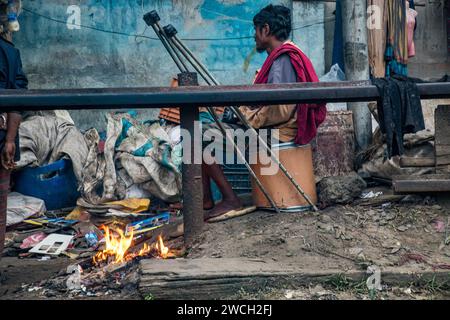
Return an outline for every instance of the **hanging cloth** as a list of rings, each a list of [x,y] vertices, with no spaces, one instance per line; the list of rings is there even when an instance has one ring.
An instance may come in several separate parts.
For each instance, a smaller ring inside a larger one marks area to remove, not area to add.
[[[387,0],[387,39],[385,56],[386,64],[386,77],[396,74],[407,76],[408,72],[407,66],[408,60],[408,44],[407,21],[406,0]]]

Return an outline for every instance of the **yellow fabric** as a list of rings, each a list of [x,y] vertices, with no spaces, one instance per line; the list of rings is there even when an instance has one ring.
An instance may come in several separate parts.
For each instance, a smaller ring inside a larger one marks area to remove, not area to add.
[[[150,200],[148,199],[141,199],[133,198],[131,199],[125,199],[125,200],[109,202],[105,203],[107,205],[118,205],[122,206],[125,211],[133,213],[138,213],[146,211],[149,208],[150,204]]]
[[[82,207],[77,206],[70,214],[65,217],[65,220],[79,220],[81,215],[84,210]]]

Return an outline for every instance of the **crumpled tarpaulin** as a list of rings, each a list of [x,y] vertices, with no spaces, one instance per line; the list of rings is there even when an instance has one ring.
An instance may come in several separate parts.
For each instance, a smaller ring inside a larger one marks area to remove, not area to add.
[[[83,135],[69,119],[58,116],[45,115],[47,116],[31,116],[21,123],[19,131],[20,141],[20,161],[17,162],[17,168],[22,168],[28,166],[34,167],[43,166],[57,161],[63,158],[67,157],[71,159],[73,165],[74,173],[78,181],[81,181],[82,172],[88,153],[88,147],[85,139]]]
[[[172,149],[169,136],[158,123],[140,123],[134,119],[133,115],[128,113],[115,114],[110,112],[107,116],[107,136],[103,153],[98,153],[98,146],[100,139],[97,129],[90,129],[85,135],[89,148],[86,164],[83,170],[83,176],[81,190],[83,201],[94,205],[125,198],[128,190],[135,185],[155,196],[167,202],[179,202],[181,190],[181,173],[178,166],[172,161]]]
[[[16,192],[13,192],[8,195],[7,204],[7,219],[6,226],[11,226],[22,222],[22,221],[31,217],[37,217],[43,215],[46,211],[45,203],[43,200],[28,196],[26,196]]]

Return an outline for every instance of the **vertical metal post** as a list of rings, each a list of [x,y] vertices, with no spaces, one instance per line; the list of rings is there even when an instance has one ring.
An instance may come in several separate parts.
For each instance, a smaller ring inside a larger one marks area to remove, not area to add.
[[[366,15],[367,7],[366,0],[341,0],[342,4],[343,24],[344,52],[345,69],[347,80],[353,81],[362,80],[369,80],[369,75],[368,47],[367,38],[367,20]],[[355,102],[348,104],[350,110],[353,111],[354,124],[358,149],[362,150],[369,146],[372,141],[372,120],[370,111],[366,102]]]
[[[196,164],[194,161],[195,153],[195,148],[201,148],[201,145],[194,146],[201,143],[201,136],[198,142],[196,138],[195,132],[201,133],[200,128],[195,128],[196,125],[199,125],[199,112],[198,108],[180,108],[181,128],[189,132],[191,137],[190,146],[190,150],[191,160],[190,164],[183,163],[182,168],[182,181],[183,203],[184,235],[185,245],[190,248],[197,236],[201,233],[204,224],[203,205],[202,169],[200,163]],[[178,81],[180,86],[198,86],[198,81],[197,73],[188,72],[178,73]]]

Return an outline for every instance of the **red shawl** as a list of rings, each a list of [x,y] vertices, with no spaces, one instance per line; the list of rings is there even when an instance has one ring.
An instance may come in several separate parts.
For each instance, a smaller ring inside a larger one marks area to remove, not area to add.
[[[297,82],[317,82],[319,81],[313,66],[308,57],[296,46],[292,43],[288,42],[271,52],[262,67],[254,83],[257,84],[263,84],[267,83],[270,69],[274,61],[283,54],[288,54],[290,58],[297,75]],[[298,130],[295,143],[304,145],[309,143],[317,134],[317,129],[321,123],[325,120],[327,110],[326,108],[326,104],[297,104],[297,120]]]

